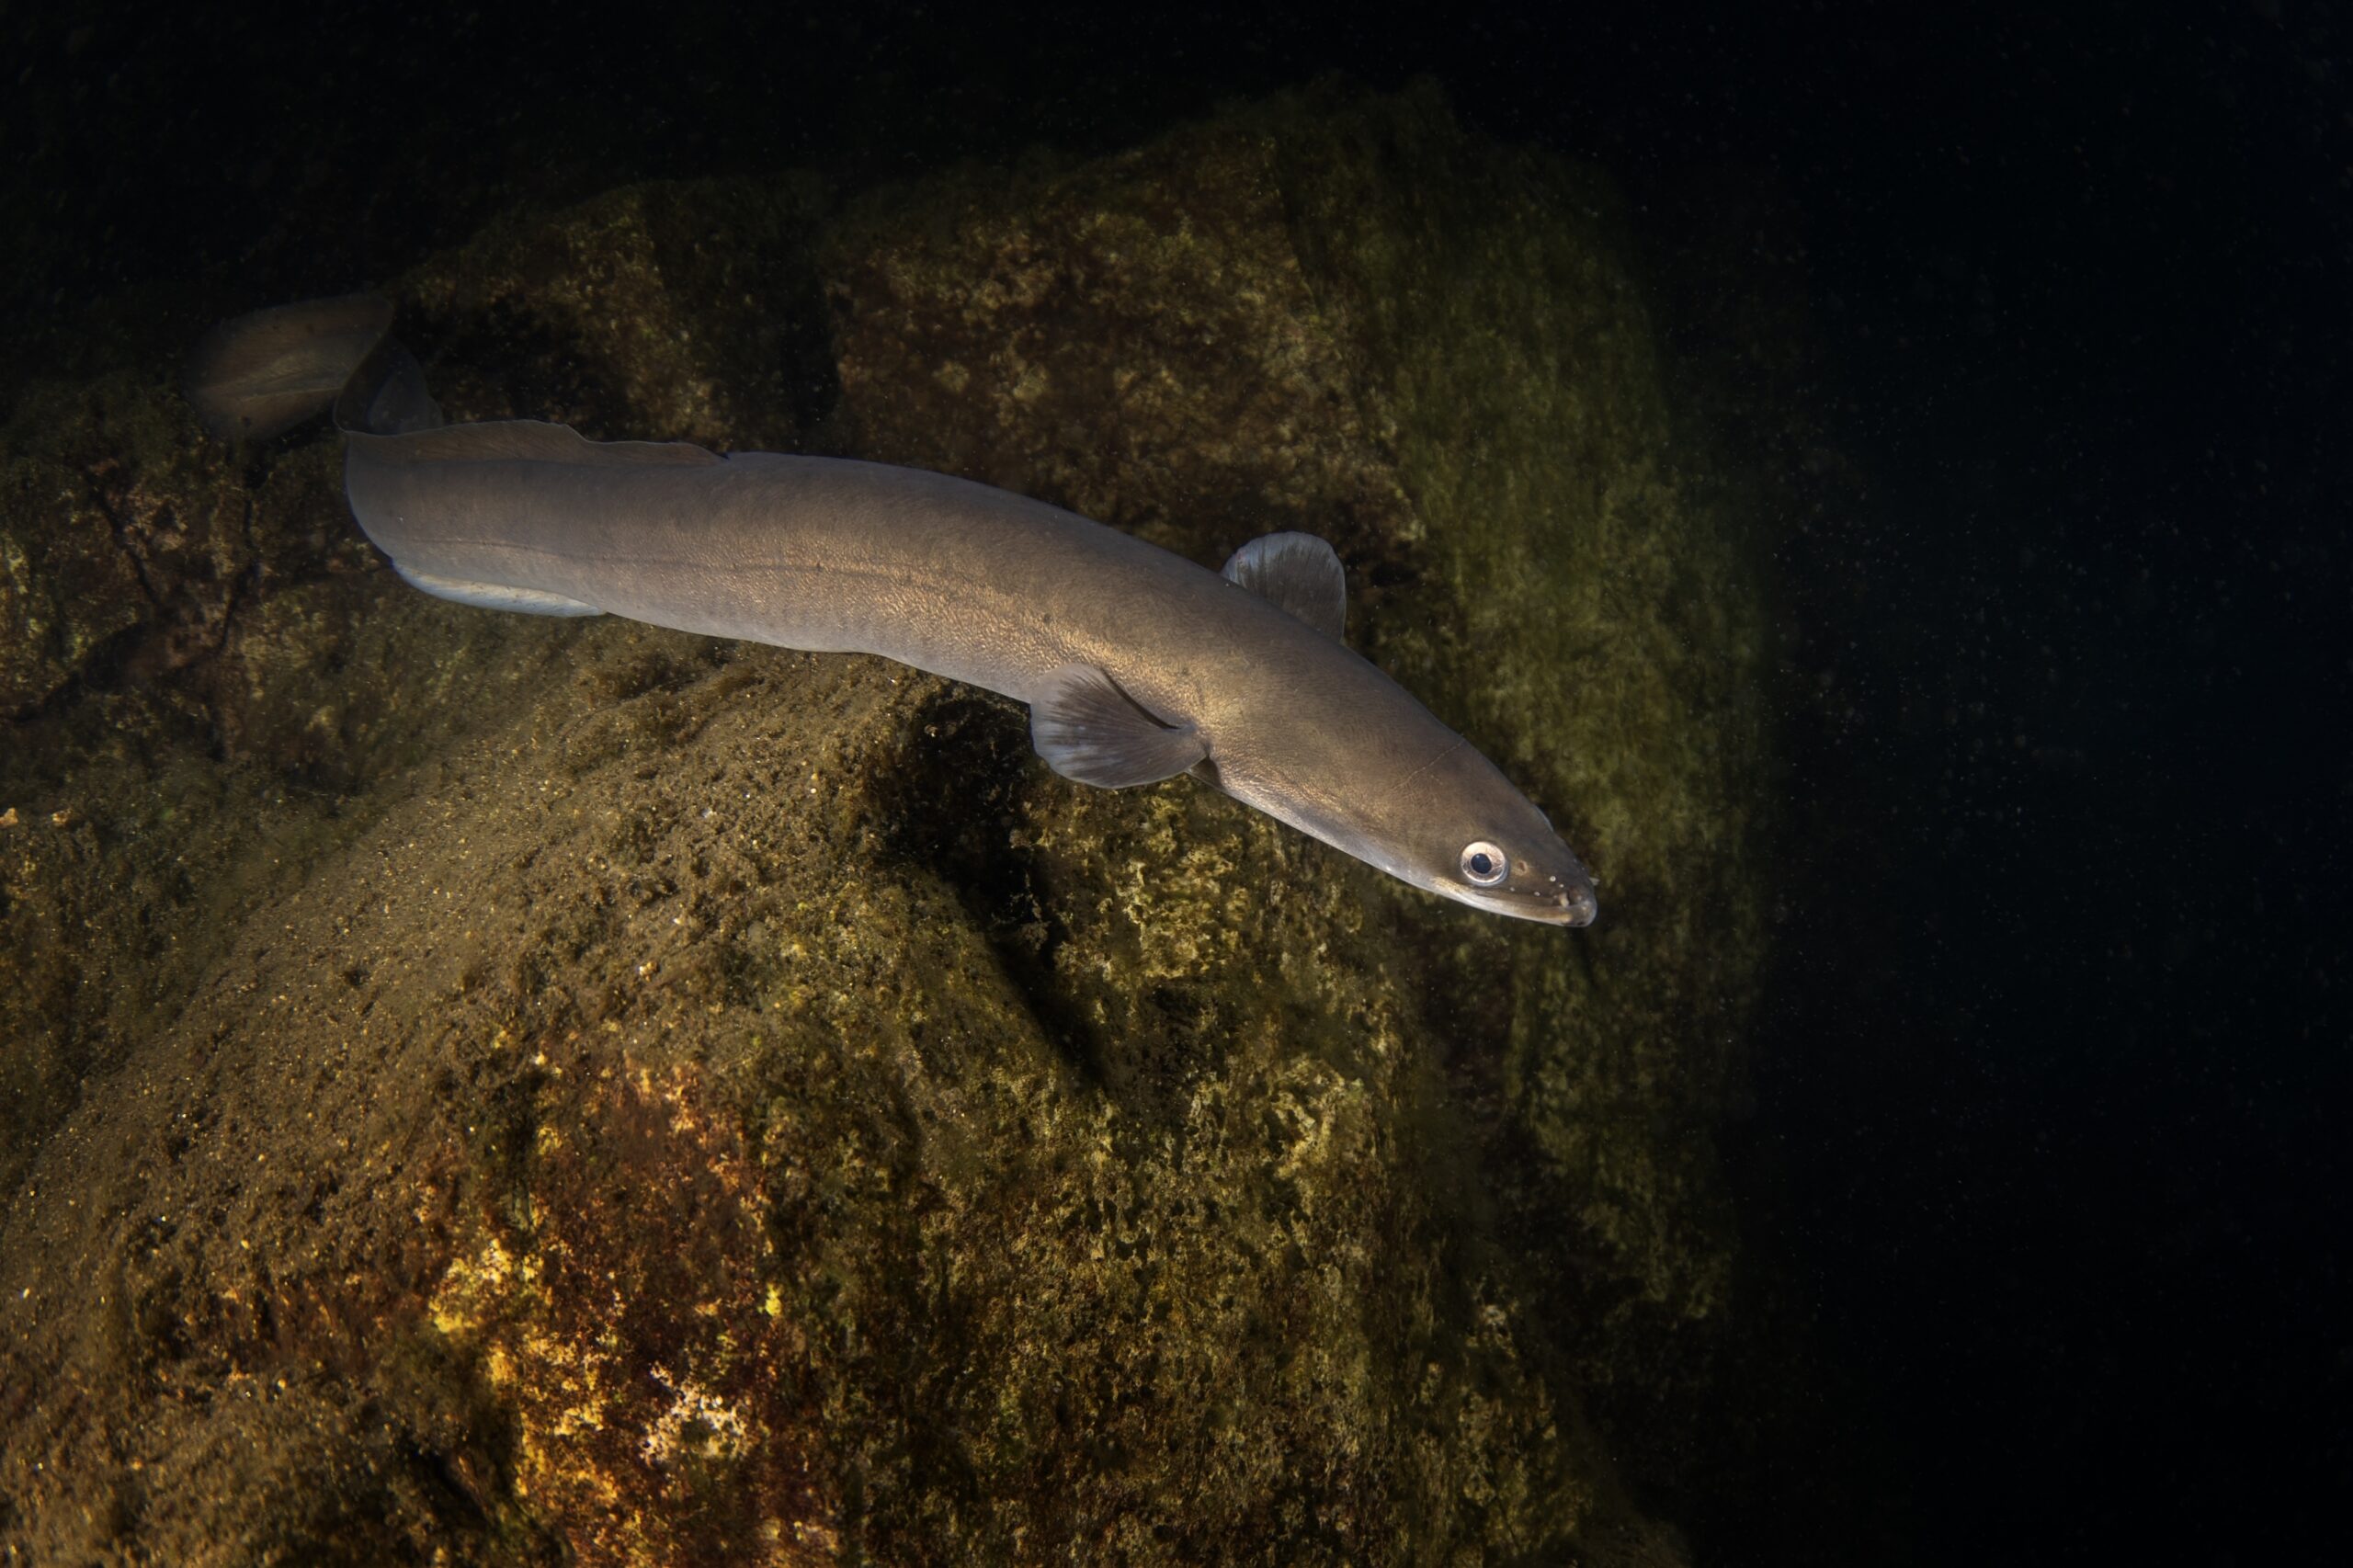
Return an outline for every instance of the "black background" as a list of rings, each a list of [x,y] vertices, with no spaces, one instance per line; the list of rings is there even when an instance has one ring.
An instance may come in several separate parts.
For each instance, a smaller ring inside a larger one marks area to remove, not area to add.
[[[1832,512],[1792,522],[1779,555],[1787,756],[1781,946],[1741,1159],[1786,1196],[1761,1210],[1817,1318],[1854,1442],[1821,1504],[1870,1516],[1824,1531],[1819,1550],[1929,1562],[2248,1562],[2353,1548],[2347,1006],[2347,582],[2353,8],[2265,0],[2214,5],[1649,6],[1534,19],[1463,6],[1326,15],[1219,5],[1142,19],[1096,7],[848,6],[836,13],[653,7],[610,22],[553,7],[310,6],[274,14],[74,6],[0,10],[6,364],[20,370],[73,336],[78,301],[196,278],[234,309],[366,285],[517,200],[560,201],[638,176],[818,166],[847,187],[1048,142],[1076,152],[1120,145],[1213,104],[1338,70],[1377,87],[1434,74],[1473,124],[1603,162],[1624,185],[1661,271],[1694,284],[1681,244],[1709,191],[1765,188],[1788,210],[1819,357],[1811,416],[1862,477]],[[1763,1540],[1702,1507],[1694,1521],[1702,1562],[1813,1561],[1805,1539]]]

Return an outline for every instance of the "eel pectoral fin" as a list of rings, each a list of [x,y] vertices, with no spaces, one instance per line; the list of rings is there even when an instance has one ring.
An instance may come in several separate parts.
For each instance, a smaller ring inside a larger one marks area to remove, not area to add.
[[[1320,537],[1289,530],[1259,537],[1243,545],[1226,562],[1222,574],[1336,641],[1344,639],[1346,605],[1345,571],[1334,549]]]
[[[1158,781],[1186,771],[1207,757],[1207,747],[1194,725],[1165,723],[1131,699],[1104,671],[1090,665],[1067,665],[1056,671],[1030,706],[1031,738],[1035,750],[1055,772],[1079,782],[1101,788],[1120,788]]]

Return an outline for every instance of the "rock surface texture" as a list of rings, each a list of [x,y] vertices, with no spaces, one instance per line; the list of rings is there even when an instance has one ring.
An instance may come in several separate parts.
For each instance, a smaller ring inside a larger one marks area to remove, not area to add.
[[[1739,517],[1692,479],[1607,181],[1467,136],[1432,94],[1373,100],[1325,90],[1234,112],[1113,159],[955,175],[843,203],[802,182],[640,187],[500,227],[387,285],[454,418],[542,414],[597,434],[825,450],[944,469],[1064,504],[1207,563],[1278,528],[1326,535],[1351,567],[1350,637],[1519,780],[1598,872],[1602,921],[1584,933],[1507,923],[1419,894],[1188,781],[1112,794],[1064,783],[1030,756],[1017,708],[895,665],[439,605],[375,569],[341,508],[325,431],[240,455],[202,447],[165,372],[17,406],[1,524],[8,642],[0,888],[9,1194],[0,1216],[0,1552],[35,1562],[1679,1562],[1677,1533],[1631,1505],[1625,1453],[1672,1447],[1711,1416],[1699,1393],[1739,1268],[1712,1134],[1736,1096],[1759,958],[1760,591]]]

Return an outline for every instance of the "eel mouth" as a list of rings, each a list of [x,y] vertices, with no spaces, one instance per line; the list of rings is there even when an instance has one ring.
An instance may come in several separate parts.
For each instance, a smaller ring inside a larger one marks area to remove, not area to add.
[[[1449,881],[1436,889],[1447,896],[1489,913],[1551,925],[1576,927],[1590,926],[1598,915],[1597,898],[1589,883],[1580,882],[1542,888],[1505,886],[1482,890],[1466,883]]]

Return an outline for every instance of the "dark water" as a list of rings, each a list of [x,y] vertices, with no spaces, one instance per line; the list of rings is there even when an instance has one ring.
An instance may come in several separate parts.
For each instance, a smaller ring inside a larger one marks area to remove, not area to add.
[[[665,7],[654,39],[534,18],[309,7],[244,23],[92,6],[8,16],[9,352],[36,356],[82,298],[196,274],[240,302],[334,291],[390,272],[515,200],[563,200],[639,176],[808,165],[850,186],[1045,141],[1082,152],[1120,146],[1216,102],[1339,70],[1379,87],[1434,73],[1472,123],[1604,164],[1628,190],[1658,274],[1690,324],[1740,283],[1720,218],[1733,193],[1768,202],[1796,261],[1817,357],[1796,389],[1851,469],[1779,548],[1782,683],[1770,694],[1788,756],[1779,954],[1757,1062],[1758,1114],[1735,1135],[1764,1248],[1783,1256],[1824,1350],[1823,1422],[1843,1434],[1774,1506],[1769,1542],[1739,1506],[1672,1497],[1705,1561],[1810,1560],[1802,1520],[1858,1561],[2251,1562],[2351,1544],[2353,1346],[2344,1236],[2353,1233],[2347,1051],[2347,545],[2353,20],[2341,7],[2271,3],[2171,6],[1729,8],[1532,22],[1449,7],[1400,28],[1225,6],[1145,24],[1076,6],[976,14],[893,6],[775,19]]]

